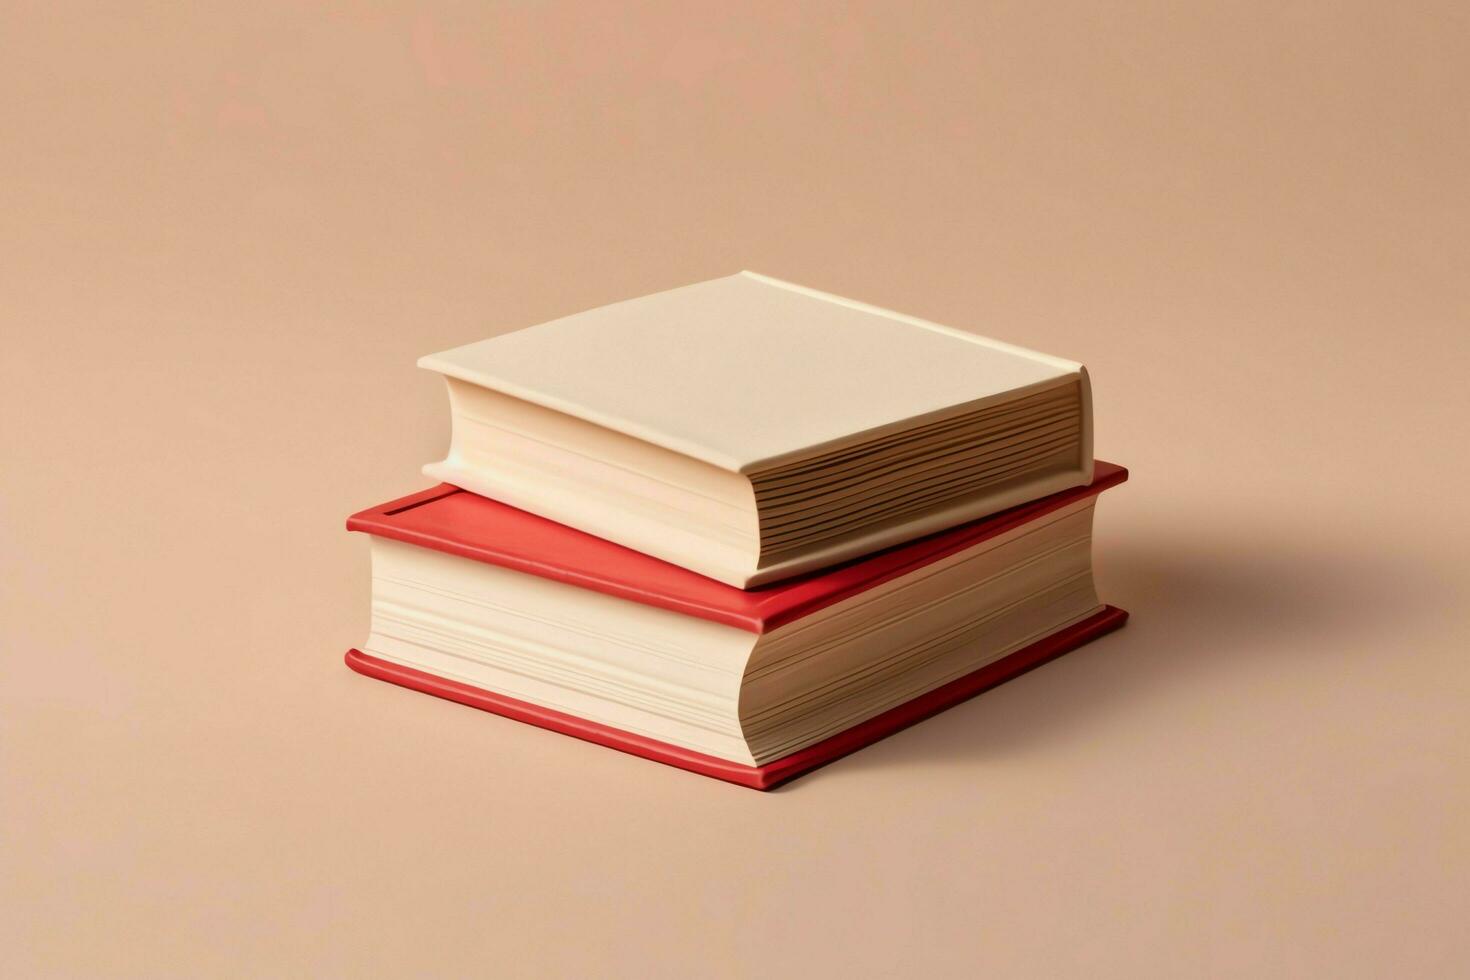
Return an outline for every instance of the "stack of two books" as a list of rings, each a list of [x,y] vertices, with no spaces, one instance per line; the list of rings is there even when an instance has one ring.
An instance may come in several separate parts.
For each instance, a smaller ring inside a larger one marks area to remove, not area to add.
[[[347,527],[372,535],[373,589],[371,636],[346,659],[358,672],[706,775],[764,790],[883,737],[1122,625],[1127,614],[1099,602],[1091,576],[1091,527],[1097,493],[1126,479],[1126,470],[1094,459],[1088,375],[1081,365],[748,272],[582,313],[421,360],[448,380],[453,422],[449,456],[424,470],[442,485],[353,515]]]

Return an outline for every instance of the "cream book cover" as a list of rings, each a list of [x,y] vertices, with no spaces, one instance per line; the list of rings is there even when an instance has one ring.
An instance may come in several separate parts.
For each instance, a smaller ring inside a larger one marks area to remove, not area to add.
[[[425,357],[418,363],[448,379],[454,427],[448,457],[424,469],[431,476],[746,589],[835,563],[1091,481],[1091,399],[1087,373],[1080,364],[749,272],[742,273],[610,305]]]

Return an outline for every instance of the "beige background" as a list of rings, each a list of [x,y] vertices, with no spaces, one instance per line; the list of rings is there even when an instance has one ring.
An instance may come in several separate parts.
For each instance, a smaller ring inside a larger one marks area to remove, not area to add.
[[[1466,499],[1470,350],[1470,19],[1463,4],[550,4],[6,4],[0,34],[0,644],[0,971],[9,976],[793,975],[1090,977],[1185,976],[1452,976],[1470,955],[1470,681]],[[367,543],[342,531],[346,513],[417,488],[448,436],[442,383],[412,366],[418,354],[743,266],[1086,361],[1096,381],[1099,455],[1131,465],[1135,478],[1099,508],[1103,594],[1135,614],[1126,631],[770,796],[739,790],[365,680],[339,662],[367,630]]]

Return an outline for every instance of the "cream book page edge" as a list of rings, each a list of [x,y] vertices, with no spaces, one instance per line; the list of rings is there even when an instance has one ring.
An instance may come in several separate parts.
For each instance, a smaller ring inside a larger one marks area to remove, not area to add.
[[[737,548],[718,545],[705,536],[629,511],[611,509],[574,494],[550,494],[542,481],[513,479],[505,470],[492,474],[456,466],[450,459],[425,465],[422,472],[431,478],[516,507],[739,588],[746,588],[756,574],[758,555]]]

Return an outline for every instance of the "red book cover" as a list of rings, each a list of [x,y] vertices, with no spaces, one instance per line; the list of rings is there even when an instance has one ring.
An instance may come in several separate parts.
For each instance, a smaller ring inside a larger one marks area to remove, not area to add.
[[[348,518],[347,529],[403,541],[760,633],[769,631],[1125,481],[1125,468],[1098,460],[1093,482],[851,562],[753,590],[742,590],[588,534],[446,484],[362,511]],[[757,789],[767,789],[873,742],[1033,668],[1122,625],[1128,614],[1112,606],[983,668],[814,745],[760,767],[746,766],[622,731],[376,658],[353,649],[347,655],[347,665],[360,673],[661,762]]]

